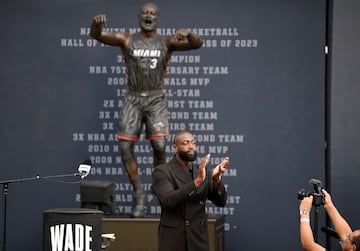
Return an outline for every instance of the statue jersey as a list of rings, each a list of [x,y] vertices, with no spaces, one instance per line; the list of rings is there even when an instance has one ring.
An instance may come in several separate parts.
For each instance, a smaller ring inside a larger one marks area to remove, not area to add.
[[[136,92],[156,90],[160,90],[163,86],[163,82],[166,72],[166,68],[168,61],[166,54],[166,49],[162,37],[158,35],[145,41],[141,38],[139,33],[133,34],[129,44],[129,49],[127,53],[124,53],[127,67],[127,84],[130,91]]]

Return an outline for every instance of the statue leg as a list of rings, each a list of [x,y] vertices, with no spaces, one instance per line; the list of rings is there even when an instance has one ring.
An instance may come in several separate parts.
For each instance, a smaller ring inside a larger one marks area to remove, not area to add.
[[[146,198],[140,178],[138,171],[138,166],[135,160],[134,155],[134,146],[135,142],[131,141],[121,140],[119,142],[120,151],[123,164],[128,175],[129,180],[132,185],[133,189],[133,198],[134,204],[132,209],[132,213],[131,217],[138,218],[144,217],[145,213],[145,208]]]
[[[166,141],[165,138],[159,138],[151,140],[151,144],[153,149],[153,160],[154,158],[153,166],[155,167],[166,162],[166,153],[165,149],[166,145]]]

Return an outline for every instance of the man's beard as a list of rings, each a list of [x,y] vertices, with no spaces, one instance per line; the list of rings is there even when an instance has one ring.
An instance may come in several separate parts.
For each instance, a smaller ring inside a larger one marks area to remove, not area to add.
[[[181,159],[188,162],[192,162],[196,160],[197,154],[197,153],[195,150],[193,154],[189,154],[188,152],[182,151],[178,151],[178,155],[180,158]]]

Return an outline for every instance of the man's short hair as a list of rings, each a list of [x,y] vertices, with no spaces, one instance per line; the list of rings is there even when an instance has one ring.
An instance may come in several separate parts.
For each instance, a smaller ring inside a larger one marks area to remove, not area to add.
[[[358,236],[354,236],[352,240],[352,242],[356,247],[357,250],[360,250],[360,235],[356,235]]]

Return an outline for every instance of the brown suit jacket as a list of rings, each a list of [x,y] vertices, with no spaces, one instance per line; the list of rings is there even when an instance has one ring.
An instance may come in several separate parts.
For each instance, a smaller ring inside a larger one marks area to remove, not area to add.
[[[206,201],[209,200],[219,207],[224,207],[226,203],[227,193],[222,182],[217,190],[213,189],[211,174],[212,170],[207,170],[206,180],[197,189],[187,168],[185,168],[174,158],[167,163],[157,166],[154,170],[152,175],[153,181],[152,186],[153,190],[157,196],[161,206],[161,217],[158,232],[158,251],[209,251],[207,217],[205,210]],[[193,177],[197,177],[198,165],[192,164]]]

